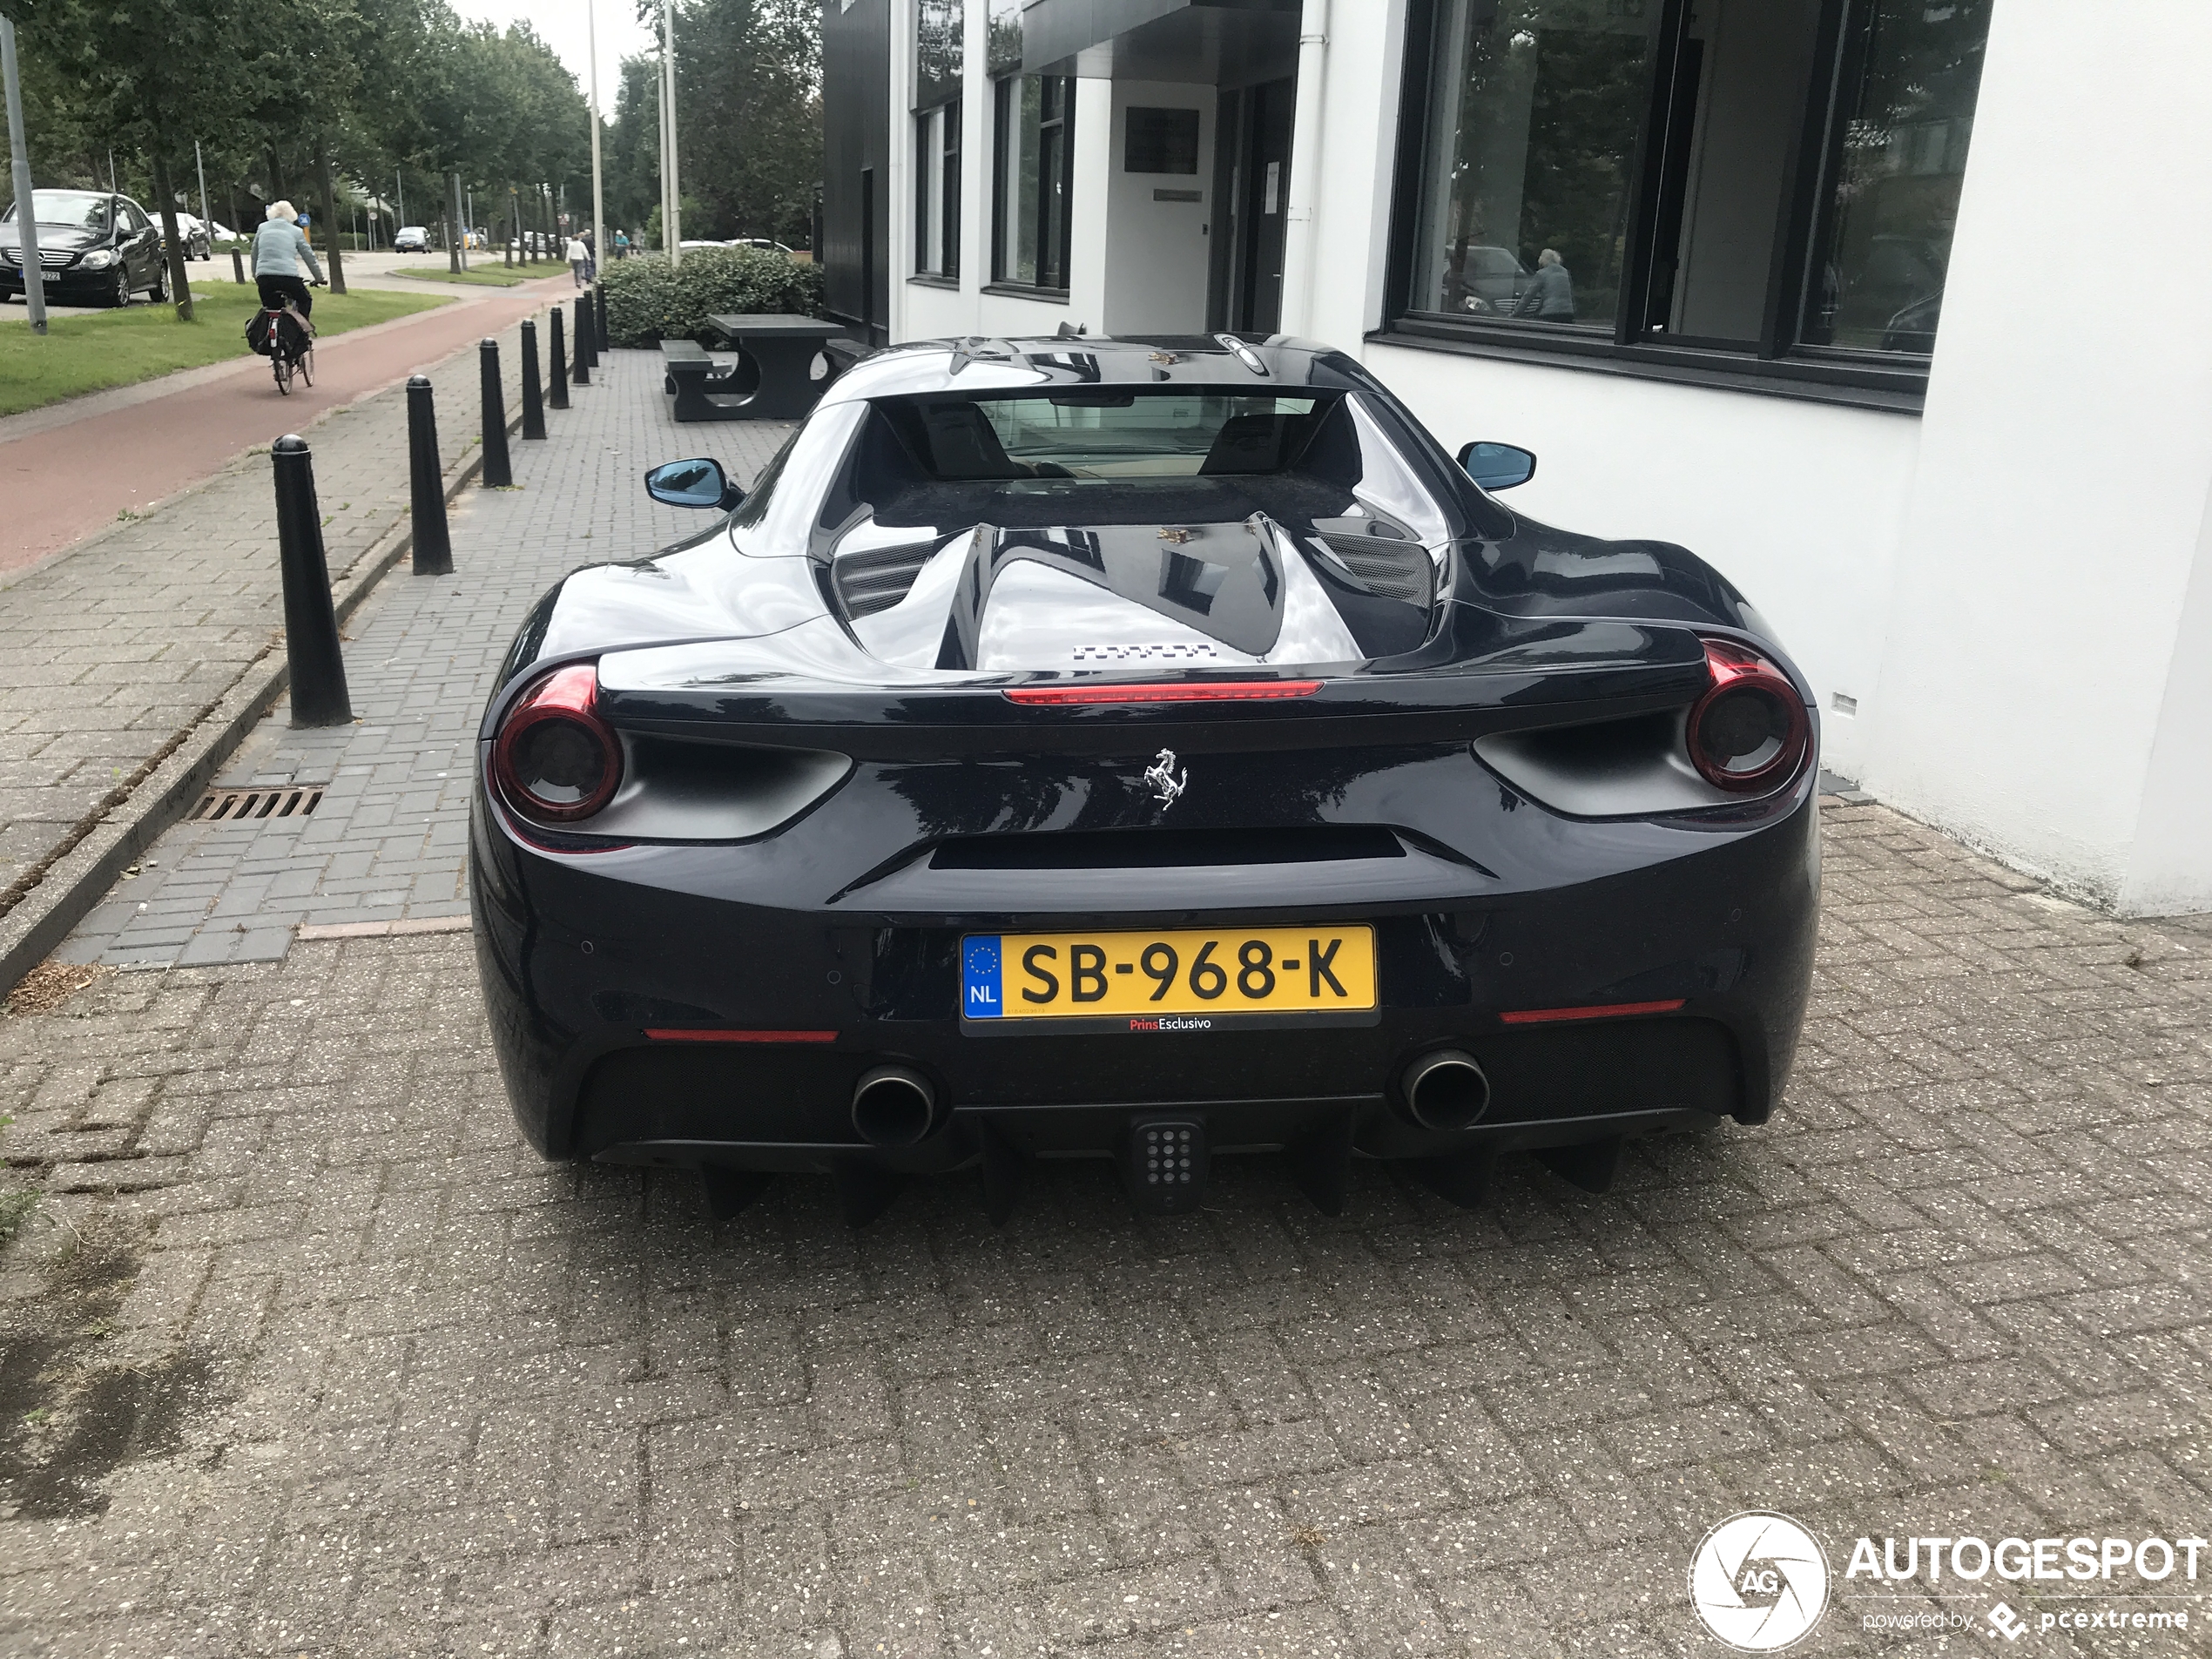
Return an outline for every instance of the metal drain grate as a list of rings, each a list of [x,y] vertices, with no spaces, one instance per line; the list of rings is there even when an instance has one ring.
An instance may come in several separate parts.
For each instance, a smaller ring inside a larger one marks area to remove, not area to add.
[[[264,790],[218,790],[206,794],[191,816],[194,821],[233,821],[312,815],[324,793],[321,787],[267,789]]]

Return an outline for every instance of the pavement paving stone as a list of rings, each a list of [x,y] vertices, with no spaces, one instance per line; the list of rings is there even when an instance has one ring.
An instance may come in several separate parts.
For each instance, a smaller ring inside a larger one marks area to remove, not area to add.
[[[283,927],[466,915],[466,826],[475,729],[502,654],[529,609],[561,575],[594,559],[652,550],[698,528],[698,516],[651,502],[639,482],[645,467],[675,455],[711,448],[743,480],[754,477],[792,429],[783,423],[723,423],[705,437],[668,419],[657,354],[609,353],[591,387],[574,388],[570,412],[551,414],[549,441],[510,443],[516,489],[464,490],[448,515],[455,573],[421,578],[396,569],[349,620],[344,653],[356,723],[344,728],[292,729],[284,703],[240,747],[220,772],[215,789],[320,786],[324,792],[310,814],[235,823],[185,821],[163,835],[125,890],[141,910],[101,907],[58,951],[60,961],[114,965],[263,959]]]
[[[354,726],[294,732],[280,709],[226,768],[226,783],[322,786],[311,816],[177,826],[72,936],[64,960],[126,968],[45,1014],[0,1016],[0,1157],[39,1204],[0,1261],[0,1648],[10,1652],[961,1655],[1705,1654],[1681,1589],[1695,1541],[1735,1509],[1782,1507],[1833,1543],[1866,1533],[2200,1533],[2212,1492],[2205,1378],[2212,1366],[2212,921],[2121,923],[2069,904],[1878,806],[1826,808],[1822,944],[1796,1076],[1773,1123],[1641,1144],[1614,1194],[1591,1198],[1512,1158],[1487,1210],[1461,1213],[1380,1168],[1360,1166],[1343,1217],[1317,1217],[1272,1159],[1226,1162],[1198,1217],[1135,1220],[1103,1164],[1048,1165],[1012,1224],[991,1230],[967,1177],[919,1185],[866,1232],[840,1226],[826,1183],[789,1179],[733,1223],[713,1224],[692,1177],[544,1164],[517,1139],[485,1041],[469,941],[453,933],[302,939],[294,927],[462,918],[468,765],[491,667],[529,604],[571,565],[690,527],[637,488],[649,461],[707,448],[749,476],[781,435],[738,423],[679,434],[665,421],[654,360],[617,353],[546,445],[514,443],[518,490],[469,492],[454,512],[455,577],[389,577],[349,624]],[[1860,1650],[1851,1608],[1832,1611],[1806,1651]],[[2005,1589],[2030,1615],[2067,1587]],[[2037,1651],[2188,1651],[2048,1642]]]
[[[0,725],[0,888],[24,877],[89,813],[227,691],[281,637],[283,608],[266,451],[256,448],[164,507],[125,519],[65,555],[0,583],[0,688],[7,689],[10,718]],[[309,428],[328,565],[340,580],[404,516],[408,492],[404,389],[395,388],[332,412]],[[437,394],[442,463],[455,466],[480,438],[478,354],[471,347],[428,370]],[[500,338],[510,411],[519,393],[518,332],[510,327]]]
[[[1804,1055],[1774,1123],[1639,1146],[1616,1192],[1591,1198],[1512,1158],[1490,1209],[1467,1215],[1369,1165],[1336,1221],[1313,1215],[1272,1159],[1230,1163],[1196,1218],[1134,1219],[1103,1164],[1050,1165],[1010,1226],[992,1231],[966,1177],[920,1184],[868,1231],[843,1230],[826,1182],[789,1179],[733,1223],[713,1224],[691,1177],[543,1164],[516,1139],[485,1043],[469,941],[452,934],[296,941],[280,961],[244,961],[253,929],[216,965],[110,974],[51,1013],[0,1018],[0,1155],[42,1188],[39,1211],[0,1264],[0,1328],[23,1399],[0,1426],[0,1646],[11,1652],[1251,1655],[1705,1654],[1682,1590],[1688,1554],[1708,1527],[1747,1506],[1784,1509],[1830,1542],[1892,1534],[2196,1535],[2212,1497],[2206,1148],[2212,1145],[2212,922],[2119,922],[2024,888],[1884,808],[1825,812],[1827,878],[1871,914],[1973,915],[1974,927],[1873,941],[1865,920],[1826,916]],[[1841,1583],[1809,1652],[1858,1652],[1864,1586]],[[1854,1090],[1844,1073],[1877,1051],[1911,1073],[1893,1091]],[[1921,959],[1970,948],[2002,974],[1927,974]],[[2188,1653],[2183,1641],[2081,1642],[2038,1651]],[[138,1429],[94,1443],[84,1426],[126,1395]],[[2073,1586],[2005,1585],[2031,1618]],[[2054,1028],[2102,1057],[2047,1059]]]

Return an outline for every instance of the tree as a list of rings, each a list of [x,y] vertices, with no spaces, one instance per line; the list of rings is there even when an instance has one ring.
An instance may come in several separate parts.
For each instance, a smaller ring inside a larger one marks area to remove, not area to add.
[[[195,123],[214,110],[240,106],[252,97],[267,7],[253,0],[10,0],[19,29],[74,92],[80,121],[115,139],[135,140],[146,152],[168,252],[168,279],[180,320],[192,320],[192,310],[172,182],[172,166],[179,154],[187,154]]]
[[[713,238],[765,234],[795,243],[806,239],[821,169],[819,0],[686,0],[678,17],[678,125],[686,231]],[[619,219],[647,220],[658,202],[660,185],[658,55],[625,59],[607,161],[610,209]],[[638,12],[642,22],[658,16],[650,0]]]

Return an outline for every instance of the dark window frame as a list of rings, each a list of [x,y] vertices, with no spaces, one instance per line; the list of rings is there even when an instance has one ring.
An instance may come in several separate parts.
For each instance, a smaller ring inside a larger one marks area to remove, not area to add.
[[[1656,334],[1647,327],[1656,253],[1654,224],[1663,185],[1662,145],[1678,51],[1687,34],[1689,0],[1662,0],[1630,175],[1632,190],[1621,301],[1610,327],[1569,330],[1454,316],[1413,306],[1421,200],[1443,0],[1408,0],[1382,327],[1368,337],[1377,341],[1882,408],[1918,411],[1925,398],[1931,356],[1807,344],[1798,339],[1814,280],[1812,256],[1823,203],[1833,187],[1848,112],[1842,92],[1846,61],[1868,0],[1820,0],[1812,53],[1797,96],[1804,117],[1785,159],[1776,236],[1757,340],[1750,347]]]
[[[1010,225],[1008,165],[1014,150],[1008,136],[1019,116],[1019,87],[1026,77],[1017,71],[993,80],[993,184],[990,280],[986,290],[1015,293],[1027,296],[1064,300],[1068,296],[1074,209],[1074,172],[1076,77],[1040,76],[1039,166],[1035,208],[1039,245],[1033,250],[1036,280],[1030,282],[1015,274],[1008,247],[1014,227]],[[1057,169],[1049,170],[1043,163],[1048,130],[1055,135]],[[1054,235],[1049,208],[1056,183],[1062,209]],[[1048,94],[1055,84],[1059,91],[1056,114]]]
[[[914,277],[929,283],[958,286],[961,261],[962,99],[957,97],[914,112],[913,122],[916,165],[914,171]],[[940,211],[937,246],[930,247],[933,196]],[[940,135],[933,146],[927,138],[934,122]],[[938,263],[934,268],[927,262],[933,252]]]

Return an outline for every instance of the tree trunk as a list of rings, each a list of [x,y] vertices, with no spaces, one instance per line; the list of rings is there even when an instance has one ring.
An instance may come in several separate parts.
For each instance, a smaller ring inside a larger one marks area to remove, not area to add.
[[[326,136],[318,131],[315,141],[315,157],[321,199],[320,209],[324,222],[330,229],[327,247],[329,289],[334,295],[345,295],[347,292],[342,269],[341,240],[333,173],[328,158]]]
[[[165,261],[178,320],[186,322],[193,321],[193,309],[185,264],[163,138],[157,132],[152,149],[152,169],[154,192],[158,207],[165,241]]]

